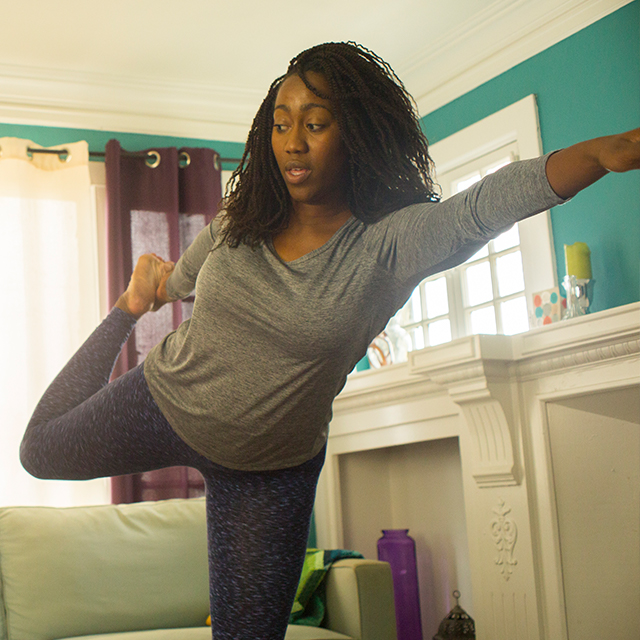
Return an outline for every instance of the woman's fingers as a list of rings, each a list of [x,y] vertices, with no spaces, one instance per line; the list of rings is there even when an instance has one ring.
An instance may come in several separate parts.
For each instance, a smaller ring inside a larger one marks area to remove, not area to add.
[[[606,138],[607,144],[603,144],[600,155],[600,161],[603,167],[609,171],[614,172],[624,172],[637,169],[640,169],[640,128],[638,128],[624,133]]]

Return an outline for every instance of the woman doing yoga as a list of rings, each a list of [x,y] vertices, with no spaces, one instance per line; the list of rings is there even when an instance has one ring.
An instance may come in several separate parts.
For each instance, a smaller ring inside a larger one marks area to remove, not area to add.
[[[175,266],[151,254],[140,257],[128,287],[114,308],[48,388],[27,427],[21,450],[23,466],[40,478],[81,479],[141,472],[174,465],[194,466],[206,479],[212,633],[215,640],[283,640],[302,565],[318,476],[322,467],[333,400],[371,342],[423,278],[463,262],[491,239],[521,219],[557,205],[611,171],[640,169],[640,130],[587,141],[537,159],[513,163],[442,203],[434,190],[427,143],[407,92],[388,65],[370,51],[354,44],[332,43],[316,46],[294,57],[286,74],[273,83],[252,124],[242,162],[236,170],[221,213],[199,235]],[[159,343],[139,366],[109,384],[113,364],[137,320],[144,313],[190,294],[195,286],[193,317]]]

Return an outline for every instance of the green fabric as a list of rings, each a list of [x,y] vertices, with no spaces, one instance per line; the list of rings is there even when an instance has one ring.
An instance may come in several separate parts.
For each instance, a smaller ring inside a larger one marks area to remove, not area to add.
[[[329,550],[307,549],[301,576],[289,621],[290,624],[313,626],[320,626],[324,618],[326,606],[325,600],[324,579],[332,564],[337,560],[345,558],[363,558],[362,554],[348,550]]]

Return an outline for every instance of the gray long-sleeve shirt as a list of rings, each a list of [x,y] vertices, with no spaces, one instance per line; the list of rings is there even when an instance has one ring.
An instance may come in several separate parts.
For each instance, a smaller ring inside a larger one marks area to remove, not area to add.
[[[487,242],[517,221],[563,202],[551,189],[545,174],[546,157],[513,163],[444,202],[413,205],[390,214],[374,225],[350,218],[325,245],[289,263],[281,260],[269,242],[254,250],[244,245],[234,249],[218,241],[218,224],[215,219],[183,254],[167,284],[171,298],[187,297],[196,285],[193,315],[151,351],[145,361],[145,375],[154,398],[176,432],[197,451],[220,465],[241,470],[267,470],[299,465],[320,451],[327,439],[333,401],[369,345],[422,279],[463,262]]]

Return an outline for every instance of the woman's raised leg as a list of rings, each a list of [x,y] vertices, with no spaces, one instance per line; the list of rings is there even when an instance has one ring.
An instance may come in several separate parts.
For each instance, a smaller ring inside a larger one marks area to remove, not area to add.
[[[128,289],[111,312],[71,359],[49,387],[38,404],[26,430],[21,447],[21,459],[25,468],[36,477],[63,479],[84,479],[131,473],[167,466],[186,464],[195,454],[171,429],[150,395],[141,365],[112,382],[108,383],[115,361],[134,326],[137,318],[153,306],[156,289],[161,278],[170,272],[172,265],[152,256],[143,256],[138,263]]]

